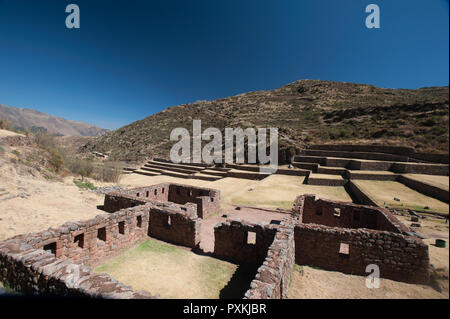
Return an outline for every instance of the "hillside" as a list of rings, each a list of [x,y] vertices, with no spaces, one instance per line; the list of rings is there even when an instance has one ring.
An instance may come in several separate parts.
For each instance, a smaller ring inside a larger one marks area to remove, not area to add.
[[[275,90],[251,92],[213,101],[199,101],[194,103],[170,107],[161,112],[130,124],[91,141],[80,150],[88,152],[95,151],[109,153],[116,158],[130,160],[142,160],[147,157],[157,156],[168,157],[171,146],[175,142],[170,142],[169,138],[172,128],[184,127],[192,131],[192,119],[202,119],[202,130],[208,127],[216,127],[222,130],[226,127],[278,127],[281,144],[299,146],[312,143],[343,143],[347,142],[388,144],[413,146],[419,151],[448,152],[449,130],[449,87],[432,87],[415,90],[378,88],[370,85],[314,80],[300,80]]]
[[[7,106],[0,104],[0,119],[6,120],[10,122],[12,127],[19,128],[26,128],[35,131],[44,128],[49,132],[57,134],[72,136],[100,136],[106,133],[107,130],[88,123],[72,121],[50,115],[34,110],[23,108],[16,108]]]

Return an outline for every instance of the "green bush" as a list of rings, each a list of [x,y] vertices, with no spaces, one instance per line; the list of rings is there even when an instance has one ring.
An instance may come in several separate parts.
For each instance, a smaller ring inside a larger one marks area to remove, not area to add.
[[[75,185],[79,187],[79,188],[93,190],[98,189],[92,183],[88,181],[78,180],[74,180]]]

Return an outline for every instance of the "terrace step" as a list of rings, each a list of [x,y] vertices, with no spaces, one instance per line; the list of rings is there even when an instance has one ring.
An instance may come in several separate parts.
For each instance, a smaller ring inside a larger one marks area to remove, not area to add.
[[[201,174],[213,175],[214,176],[224,177],[226,176],[228,171],[219,171],[210,169],[206,169],[206,170],[201,171]]]
[[[321,150],[309,150],[307,149],[302,151],[302,155],[315,156],[333,157],[342,158],[363,159],[367,160],[388,161],[408,161],[408,157],[406,156],[385,153],[373,152],[368,152],[346,151]]]
[[[222,179],[222,177],[218,176],[209,175],[209,174],[200,173],[196,173],[196,174],[190,176],[189,178],[192,179],[196,179],[210,181],[214,181]]]
[[[151,176],[157,176],[161,175],[161,173],[146,171],[144,171],[139,169],[133,172],[133,173],[142,175]]]
[[[152,163],[148,164],[149,163],[145,164],[143,168],[159,169],[164,170],[176,172],[181,173],[189,174],[193,174],[199,172],[196,170],[194,170],[176,167],[171,166],[167,166],[160,164],[154,164]]]
[[[311,173],[308,178],[307,184],[310,185],[332,186],[344,186],[347,182],[347,180],[337,175],[333,175],[321,174]]]
[[[293,162],[292,165],[297,168],[304,169],[305,169],[316,172],[318,170],[319,164],[317,163],[299,162]]]
[[[158,165],[165,168],[169,168],[184,169],[194,171],[200,171],[205,169],[205,167],[193,166],[189,164],[185,163],[175,163],[161,162],[152,160],[152,161],[147,162],[145,165]]]
[[[311,156],[301,155],[296,155],[294,158],[294,162],[311,163],[315,163],[323,165],[327,164],[326,163],[326,157]]]
[[[231,177],[238,178],[256,180],[261,180],[271,175],[272,174],[264,173],[260,173],[258,170],[257,172],[234,169],[227,173],[227,177]]]
[[[153,158],[152,162],[153,161],[156,162],[160,162],[168,164],[182,165],[186,165],[196,167],[201,167],[205,168],[209,166],[208,164],[202,163],[191,163],[187,164],[187,163],[180,164],[176,164],[172,162],[169,160],[158,158]]]
[[[345,175],[345,178],[357,180],[357,179],[364,180],[370,180],[391,181],[395,181],[400,175],[401,174],[396,174],[392,172],[386,171],[354,171],[348,170]]]
[[[334,175],[344,175],[347,171],[347,169],[342,167],[333,167],[323,166],[319,166],[317,169],[317,173],[323,174]]]

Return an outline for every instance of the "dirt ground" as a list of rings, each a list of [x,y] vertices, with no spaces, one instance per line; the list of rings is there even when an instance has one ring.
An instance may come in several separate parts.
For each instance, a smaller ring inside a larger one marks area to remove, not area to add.
[[[444,299],[448,298],[448,293],[441,293],[429,286],[409,284],[385,279],[380,279],[380,287],[370,289],[366,287],[366,277],[344,274],[339,272],[323,270],[306,266],[301,266],[295,265],[288,294],[288,297],[292,299]]]
[[[0,129],[0,138],[11,136],[24,136],[23,134],[19,134],[11,131]]]
[[[62,181],[48,181],[39,176],[34,176],[30,174],[29,168],[12,165],[0,156],[0,241],[16,235],[44,230],[50,227],[57,227],[68,221],[78,221],[92,218],[104,212],[95,207],[102,204],[104,197],[86,190],[81,190],[73,184],[72,177],[67,178]]]
[[[117,280],[137,290],[146,290],[153,294],[159,294],[161,298],[207,299],[223,297],[223,291],[239,266],[207,256],[195,254],[189,250],[153,239],[149,240],[138,246],[111,260],[105,264],[95,269],[96,273],[107,273]]]
[[[316,194],[318,197],[341,201],[352,201],[344,187],[319,186],[303,184],[304,177],[283,175],[272,175],[260,181],[243,179],[228,177],[215,181],[206,181],[190,179],[185,179],[166,176],[147,176],[136,174],[130,174],[124,176],[119,183],[125,186],[132,187],[145,186],[165,182],[173,182],[218,189],[221,193],[222,205],[229,208],[235,205],[242,205],[258,207],[277,208],[290,209],[296,197],[302,194]]]
[[[425,206],[428,206],[430,211],[433,211],[445,213],[449,214],[449,206],[448,204],[433,198],[422,194],[398,182],[392,181],[356,180],[353,182],[369,193],[372,198],[381,206],[385,206],[403,208],[407,208],[423,210]],[[400,201],[393,200],[397,197]]]

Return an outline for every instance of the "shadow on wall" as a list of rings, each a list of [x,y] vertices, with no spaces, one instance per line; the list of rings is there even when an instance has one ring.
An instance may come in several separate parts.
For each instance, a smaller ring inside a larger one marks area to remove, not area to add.
[[[257,266],[252,264],[241,264],[236,270],[232,277],[224,288],[220,291],[219,298],[222,299],[242,299],[249,288],[251,283],[255,276],[257,272]]]

